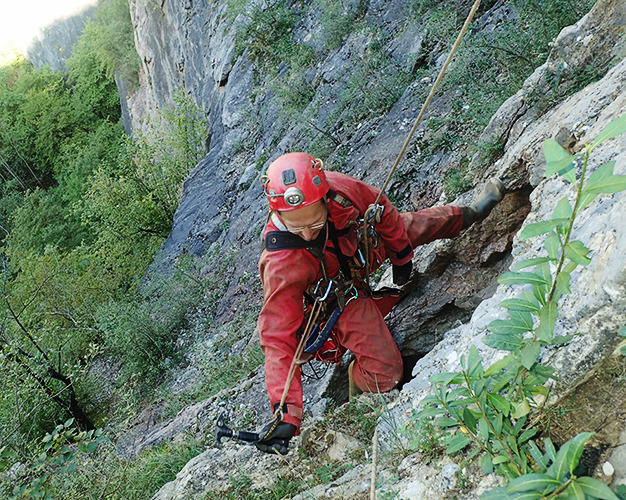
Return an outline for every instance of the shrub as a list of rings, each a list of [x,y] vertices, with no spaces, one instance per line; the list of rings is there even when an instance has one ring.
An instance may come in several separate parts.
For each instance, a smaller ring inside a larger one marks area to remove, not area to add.
[[[541,348],[561,345],[570,341],[572,337],[555,335],[559,300],[570,291],[571,274],[577,267],[589,265],[588,250],[581,241],[571,239],[574,220],[586,206],[602,193],[612,194],[626,189],[626,175],[613,175],[614,161],[606,163],[587,176],[588,159],[593,149],[602,142],[626,131],[626,114],[607,125],[592,144],[586,144],[582,153],[570,156],[553,138],[543,142],[547,177],[557,174],[574,187],[575,200],[572,206],[567,195],[557,203],[551,220],[529,224],[521,231],[520,240],[546,235],[544,245],[546,255],[519,262],[515,271],[500,276],[499,283],[525,286],[519,297],[505,300],[500,305],[508,310],[508,319],[491,321],[483,341],[487,346],[507,352],[505,357],[486,368],[475,346],[470,347],[468,357],[462,356],[461,372],[441,373],[430,377],[434,394],[422,400],[425,407],[419,415],[419,419],[436,417],[432,423],[441,429],[447,454],[456,454],[472,443],[474,448],[466,455],[472,458],[482,453],[481,464],[486,474],[495,471],[508,477],[508,485],[486,493],[484,499],[504,499],[523,492],[530,498],[555,498],[561,494],[585,497],[613,499],[615,495],[602,482],[586,477],[578,477],[576,469],[584,447],[593,433],[582,433],[565,443],[558,452],[548,438],[543,443],[545,450],[541,451],[533,439],[538,433],[538,428],[527,419],[532,409],[540,410],[548,395],[548,389],[544,384],[554,376],[554,369],[540,363]],[[580,178],[577,174],[577,163],[581,164]],[[532,272],[521,270],[534,268]]]

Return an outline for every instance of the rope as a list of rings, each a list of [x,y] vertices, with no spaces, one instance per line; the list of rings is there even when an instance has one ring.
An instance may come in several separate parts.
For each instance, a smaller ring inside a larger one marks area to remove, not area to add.
[[[375,429],[374,435],[372,439],[373,452],[372,463],[371,477],[370,488],[370,500],[376,500],[376,470],[377,462],[378,440],[378,425]]]
[[[316,322],[322,307],[322,302],[316,299],[315,301],[305,329],[298,344],[292,360],[279,406],[276,408],[275,417],[278,417],[283,410],[289,390],[297,368],[299,366],[298,361],[302,354],[305,346],[306,341],[311,331],[312,327]]]
[[[425,113],[427,107],[430,103],[441,81],[469,26],[482,0],[476,0],[449,54],[422,107],[420,112],[415,121],[405,141],[403,146],[394,163],[375,203],[377,205],[388,186],[394,173],[402,158],[415,132]]]
[[[369,272],[370,268],[367,227],[368,223],[368,218],[372,210],[375,210],[407,148],[438,86],[461,42],[463,37],[469,26],[480,4],[480,0],[476,0],[437,78],[434,83],[432,88],[412,128],[409,133],[399,154],[395,161],[383,186],[379,193],[375,203],[368,208],[364,216],[364,244],[366,253],[365,257],[366,261],[366,278],[369,282]],[[306,340],[310,332],[312,325],[316,322],[321,310],[321,302],[316,300],[312,310],[306,327],[296,349],[289,371],[280,403],[275,413],[276,418],[281,416],[288,393],[297,368],[299,366],[297,362],[303,352]]]
[[[369,275],[370,267],[367,228],[371,211],[375,210],[388,186],[417,129],[417,128],[423,117],[427,108],[431,101],[440,83],[468,28],[482,0],[476,0],[470,11],[466,20],[459,34],[426,99],[404,143],[402,148],[395,161],[382,187],[374,204],[367,208],[364,217],[364,241],[366,265],[366,278],[369,282]]]

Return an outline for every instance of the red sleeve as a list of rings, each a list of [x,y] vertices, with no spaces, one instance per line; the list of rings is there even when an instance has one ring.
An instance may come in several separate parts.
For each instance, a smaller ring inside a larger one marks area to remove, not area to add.
[[[401,265],[407,263],[413,256],[413,251],[400,214],[384,194],[379,202],[384,208],[381,222],[375,225],[375,229],[381,238],[386,251],[386,255],[394,265]],[[364,215],[370,204],[375,202],[380,190],[366,183],[352,177],[336,172],[327,172],[326,174],[332,188],[350,200],[358,210],[360,214]]]
[[[303,306],[303,294],[307,287],[316,280],[319,268],[319,261],[306,250],[282,250],[270,252],[264,249],[259,262],[259,269],[264,291],[264,301],[258,322],[261,347],[265,355],[265,371],[267,388],[272,409],[281,400],[288,374],[298,344],[297,331],[302,323],[304,315]],[[284,416],[283,421],[299,426],[301,421],[303,404],[300,371],[298,367],[287,396],[287,412]]]

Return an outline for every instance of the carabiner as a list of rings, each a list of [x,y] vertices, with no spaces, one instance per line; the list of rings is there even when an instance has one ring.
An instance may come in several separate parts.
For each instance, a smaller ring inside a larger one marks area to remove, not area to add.
[[[321,302],[325,301],[328,297],[331,291],[333,284],[333,280],[329,278],[328,281],[328,285],[327,289],[322,297],[318,297],[314,300]],[[322,277],[318,282],[314,290],[313,295],[317,295],[319,288],[321,284],[324,280]]]
[[[358,290],[355,286],[353,282],[350,287],[345,291],[344,298],[349,292],[353,292],[353,295],[345,301],[344,308],[353,300],[357,299],[359,295],[358,294]]]

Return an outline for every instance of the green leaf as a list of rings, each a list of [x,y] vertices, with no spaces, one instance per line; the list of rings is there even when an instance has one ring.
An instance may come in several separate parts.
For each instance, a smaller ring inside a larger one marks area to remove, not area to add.
[[[443,416],[438,418],[433,421],[433,424],[438,427],[444,428],[447,427],[458,426],[459,422],[458,421],[448,417]]]
[[[520,334],[520,335],[531,330],[532,329],[532,325],[529,327],[527,323],[521,320],[517,319],[509,319],[507,320],[493,320],[487,327],[492,333],[497,334],[515,335]]]
[[[478,421],[478,426],[480,434],[481,435],[483,439],[487,439],[490,434],[490,431],[489,426],[487,422],[484,417],[481,417]]]
[[[521,401],[512,403],[514,410],[512,414],[512,418],[517,419],[522,417],[526,415],[530,412],[530,407],[528,402],[525,398]]]
[[[511,406],[510,402],[500,395],[496,394],[488,393],[488,399],[495,409],[506,416],[508,416],[510,412]]]
[[[443,373],[439,373],[432,375],[429,379],[430,382],[434,384],[441,384],[447,386],[453,384],[458,384],[463,383],[464,379],[463,374],[456,372],[447,372]]]
[[[482,342],[486,345],[495,349],[498,349],[506,351],[514,351],[518,349],[522,346],[523,339],[521,334],[512,335],[508,334],[488,334],[483,337]]]
[[[557,453],[554,461],[551,465],[546,472],[551,475],[556,479],[560,481],[564,481],[566,476],[569,472],[569,465],[568,460],[569,452],[572,442],[568,441],[561,446]]]
[[[539,312],[540,308],[536,300],[530,301],[522,299],[513,298],[511,299],[506,299],[498,304],[502,307],[507,309],[511,311],[521,311],[535,313]]]
[[[508,494],[506,492],[506,487],[498,487],[486,492],[481,495],[480,500],[509,500]]]
[[[544,242],[544,246],[550,259],[554,260],[558,259],[559,251],[561,247],[561,243],[558,234],[553,232],[548,234]]]
[[[556,321],[558,317],[558,309],[557,305],[553,301],[549,301],[541,309],[539,314],[540,324],[545,330],[549,336],[551,342]]]
[[[569,441],[571,444],[569,450],[568,462],[569,468],[571,474],[577,466],[584,450],[585,445],[590,438],[595,434],[591,432],[583,432],[585,433],[580,433]]]
[[[453,408],[456,407],[466,406],[475,403],[474,399],[470,397],[459,399],[458,399],[451,401],[448,402],[448,406]],[[459,420],[461,420],[460,417]]]
[[[563,493],[560,494],[559,497],[568,500],[587,500],[585,494],[580,485],[575,481],[570,483]]]
[[[518,444],[522,444],[524,443],[530,439],[540,431],[536,428],[531,428],[526,430],[525,430],[518,439]]]
[[[463,420],[466,427],[472,434],[476,434],[476,418],[472,412],[472,411],[467,408],[463,408]]]
[[[584,493],[594,498],[597,498],[603,500],[619,500],[617,496],[610,490],[610,488],[603,483],[595,479],[588,477],[580,477],[575,481],[582,489]]]
[[[523,228],[521,232],[519,237],[520,241],[523,241],[532,237],[533,237],[548,233],[552,231],[559,226],[570,221],[567,219],[552,219],[554,220],[542,221],[529,224]]]
[[[546,454],[553,463],[556,459],[556,450],[550,438],[546,438],[545,442],[544,440],[544,445],[546,450]]]
[[[571,293],[570,285],[571,277],[570,273],[562,271],[557,275],[556,282],[556,288],[559,293],[563,295]]]
[[[543,146],[543,150],[545,158],[547,163],[552,163],[558,161],[562,159],[570,156],[568,152],[555,140],[551,138],[544,140]]]
[[[498,282],[501,284],[513,285],[520,284],[524,285],[528,284],[533,285],[551,285],[551,283],[547,281],[540,276],[534,273],[526,272],[507,272],[502,275],[498,278]]]
[[[564,219],[569,221],[569,220],[573,213],[573,209],[571,206],[567,197],[563,197],[557,204],[553,212],[552,218],[562,220]]]
[[[548,465],[547,461],[547,457],[543,454],[534,441],[529,441],[528,445],[528,449],[533,459],[541,468],[541,470],[545,470]]]
[[[490,419],[496,434],[499,435],[501,434],[503,425],[503,414],[499,413],[492,419]]]
[[[528,418],[524,417],[517,421],[513,427],[510,432],[512,435],[517,437],[518,435],[521,431],[527,420],[527,419]]]
[[[592,261],[586,255],[591,251],[585,247],[582,242],[578,241],[570,241],[565,247],[564,251],[567,258],[579,265],[583,265],[584,266],[590,263]]]
[[[509,494],[509,500],[538,500],[543,498],[543,495],[541,493],[528,491],[529,492],[521,492],[517,493]]]
[[[626,131],[626,114],[613,120],[603,129],[592,144],[592,147],[595,147],[604,141],[620,135]],[[544,149],[545,147],[545,141],[544,143]]]
[[[482,376],[483,372],[482,359],[475,345],[471,345],[469,353],[468,358],[467,374],[468,372],[469,377],[478,377]]]
[[[612,176],[615,163],[615,161],[611,161],[599,167],[594,171],[591,174],[585,185],[578,203],[577,212],[578,213],[591,203],[600,193],[599,191],[588,191],[596,186],[600,185],[605,178]]]
[[[447,411],[445,408],[441,407],[436,408],[432,407],[428,407],[430,408],[425,408],[419,412],[418,413],[418,418],[431,418],[446,412]]]
[[[535,274],[536,274],[545,280],[545,281],[550,287],[552,284],[552,277],[551,268],[549,263],[542,263],[537,265],[535,269]]]
[[[562,270],[567,273],[572,273],[578,266],[579,265],[571,261],[569,261],[563,266]]]
[[[481,457],[480,464],[482,469],[485,474],[489,474],[493,472],[493,470],[494,466],[490,455],[486,453]]]
[[[485,376],[491,377],[495,374],[501,375],[502,370],[506,368],[510,362],[509,356],[505,356],[504,358],[497,361],[490,366],[485,372]]]
[[[516,271],[540,264],[542,263],[554,261],[555,259],[544,257],[539,257],[537,258],[525,259],[516,264],[514,268]]]
[[[554,173],[557,173],[572,184],[576,183],[576,173],[574,163],[575,158],[576,160],[576,155],[569,155],[557,161],[546,163],[546,178],[550,178]]]
[[[583,192],[580,197],[579,200],[577,207],[577,214],[579,213],[590,204],[598,197],[600,193],[588,193]]]
[[[558,345],[565,344],[571,341],[574,337],[574,335],[570,335],[566,336],[554,336],[551,342],[551,345]]]
[[[583,191],[584,194],[611,194],[620,192],[626,189],[626,175],[613,175],[603,179],[592,186],[587,186]]]
[[[461,432],[456,433],[445,441],[446,449],[446,453],[451,455],[461,450],[467,446],[471,442],[471,438]]]
[[[525,368],[529,370],[537,360],[540,354],[541,347],[539,343],[535,342],[531,342],[522,349],[521,354],[521,363]]]
[[[504,463],[508,463],[510,460],[508,456],[504,455],[498,455],[493,458],[493,461],[494,465],[498,465]]]
[[[532,491],[546,492],[546,490],[553,491],[562,483],[549,475],[541,473],[529,473],[511,480],[507,488],[507,492],[510,494],[519,492]]]
[[[509,311],[510,319],[521,325],[529,331],[533,329],[534,323],[532,314],[524,311]]]
[[[546,300],[546,295],[548,292],[548,286],[545,284],[541,285],[533,285],[531,288],[532,293],[536,300],[541,304],[545,304]]]

